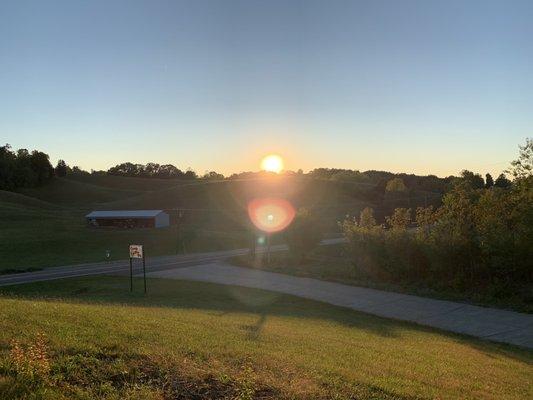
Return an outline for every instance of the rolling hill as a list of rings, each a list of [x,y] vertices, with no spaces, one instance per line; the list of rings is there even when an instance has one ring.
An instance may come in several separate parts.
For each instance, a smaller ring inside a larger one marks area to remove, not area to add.
[[[290,201],[296,209],[302,207],[313,209],[319,215],[327,233],[332,234],[339,231],[337,223],[347,215],[358,215],[365,206],[375,207],[377,215],[397,206],[415,206],[429,200],[427,195],[417,192],[411,197],[376,197],[374,184],[357,185],[349,182],[315,179],[304,176],[272,176],[264,178],[237,179],[218,181],[186,181],[124,177],[94,174],[53,179],[49,184],[34,188],[21,190],[17,193],[0,192],[0,250],[4,256],[0,260],[0,270],[22,269],[103,260],[107,249],[111,251],[111,259],[125,259],[128,244],[135,241],[149,245],[151,255],[173,254],[177,248],[177,209],[181,210],[180,234],[185,250],[189,252],[249,246],[251,235],[251,226],[247,214],[247,202],[258,197],[281,197]],[[173,226],[162,229],[119,230],[113,229],[89,229],[84,218],[85,213],[96,209],[165,209],[170,213]],[[434,203],[436,197],[429,197]]]
[[[336,222],[348,213],[356,215],[364,206],[371,205],[369,201],[346,191],[339,183],[294,177],[273,177],[269,179],[257,179],[218,181],[179,181],[92,175],[73,178],[57,178],[48,184],[37,188],[22,190],[18,193],[0,191],[0,252],[4,255],[0,261],[0,270],[7,271],[94,261],[103,261],[107,249],[111,251],[111,259],[126,259],[128,244],[134,242],[145,243],[151,255],[174,254],[177,247],[177,229],[175,225],[162,229],[119,230],[115,229],[88,229],[83,215],[94,209],[167,209],[173,217],[177,208],[184,210],[180,225],[181,235],[186,251],[212,250],[249,246],[251,232],[246,210],[248,201],[256,197],[269,197],[278,196],[290,200],[296,208],[301,207],[317,208],[329,232],[337,230]]]

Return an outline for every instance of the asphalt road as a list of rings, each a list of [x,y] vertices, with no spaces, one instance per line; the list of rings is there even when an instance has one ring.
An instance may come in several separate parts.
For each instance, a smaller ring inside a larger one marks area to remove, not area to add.
[[[129,273],[129,260],[116,261],[95,263],[57,267],[51,267],[39,271],[20,273],[0,275],[0,286],[4,286],[60,279],[104,274]],[[182,255],[165,256],[155,257],[147,257],[146,262],[147,272],[155,272],[170,269],[206,264],[249,253],[249,248]],[[320,245],[330,245],[344,242],[344,238],[324,239]],[[287,245],[277,245],[271,247],[271,251],[275,252],[287,250]],[[135,260],[134,265],[135,272],[137,273],[142,269],[140,260]],[[256,252],[265,252],[267,247],[259,247]]]

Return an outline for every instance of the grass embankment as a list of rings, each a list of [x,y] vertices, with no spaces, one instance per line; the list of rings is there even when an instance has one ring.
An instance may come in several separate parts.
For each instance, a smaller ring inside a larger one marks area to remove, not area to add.
[[[514,310],[520,312],[533,313],[533,292],[527,297],[523,293],[512,295],[503,295],[486,291],[480,291],[478,287],[471,291],[465,290],[459,291],[449,287],[434,288],[426,285],[422,282],[394,282],[382,281],[368,276],[354,266],[345,250],[345,245],[341,244],[317,247],[303,260],[294,257],[288,252],[278,252],[271,255],[270,263],[267,263],[264,255],[259,255],[254,258],[247,256],[234,257],[230,261],[233,265],[297,276],[306,277],[352,285],[440,299],[465,302],[483,306],[495,307]]]
[[[533,353],[527,351],[440,332],[406,323],[383,319],[324,304],[266,291],[201,283],[149,279],[149,292],[146,297],[140,294],[141,282],[134,282],[139,293],[128,293],[128,279],[119,277],[95,277],[2,288],[0,298],[0,398],[11,399],[32,397],[53,399],[100,398],[108,399],[219,398],[325,398],[390,399],[426,398],[495,399],[524,399],[532,396]],[[22,348],[36,342],[34,350],[38,357],[29,356]],[[14,360],[30,363],[30,367],[17,369]],[[46,347],[36,340],[38,331],[45,335]],[[16,350],[9,355],[10,343],[14,338],[19,342],[10,344]]]

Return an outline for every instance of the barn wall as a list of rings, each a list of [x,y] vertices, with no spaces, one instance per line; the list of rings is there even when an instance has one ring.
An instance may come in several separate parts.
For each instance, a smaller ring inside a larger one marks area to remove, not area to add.
[[[170,225],[170,219],[168,214],[163,212],[161,213],[159,213],[155,218],[155,226],[156,228],[165,227]]]
[[[94,218],[96,221],[99,227],[107,227],[130,228],[151,228],[156,227],[155,218],[119,218],[115,219],[109,218]],[[88,219],[89,223],[94,219]]]

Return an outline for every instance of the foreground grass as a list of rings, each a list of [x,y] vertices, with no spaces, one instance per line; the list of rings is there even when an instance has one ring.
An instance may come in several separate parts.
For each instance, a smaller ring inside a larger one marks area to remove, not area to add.
[[[517,399],[531,398],[532,352],[444,333],[409,324],[375,317],[319,303],[279,294],[251,289],[200,283],[150,279],[148,296],[128,293],[128,279],[119,277],[93,277],[2,288],[0,296],[0,398],[52,398],[136,398],[140,399],[187,398],[325,398],[390,399],[424,398]],[[22,348],[34,342],[38,332],[45,333],[50,370],[32,375],[15,369],[9,342],[17,338]]]

